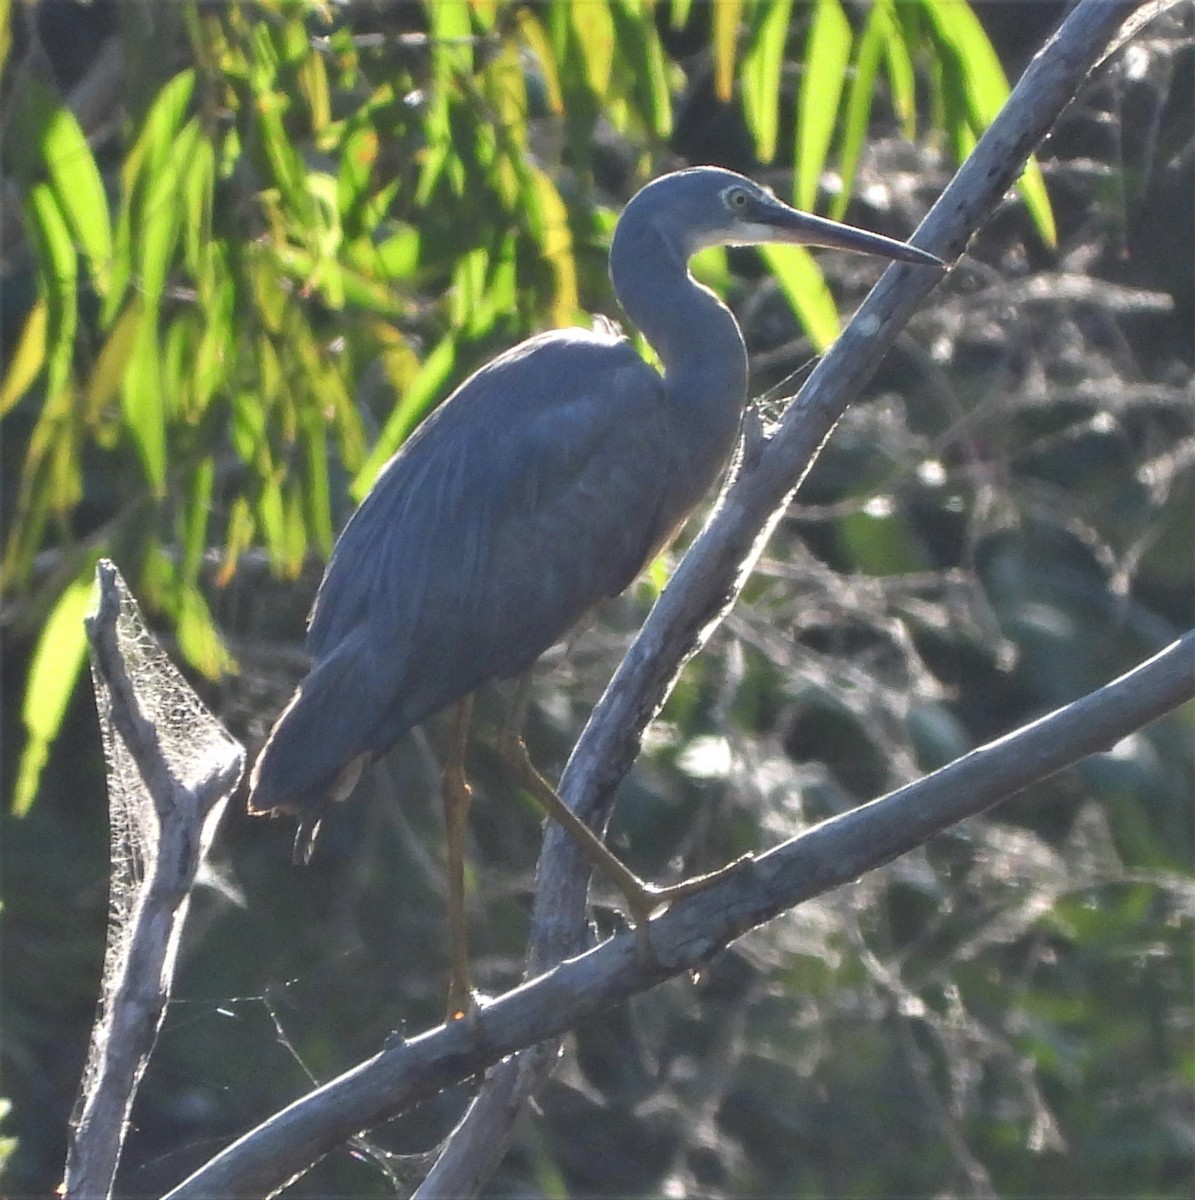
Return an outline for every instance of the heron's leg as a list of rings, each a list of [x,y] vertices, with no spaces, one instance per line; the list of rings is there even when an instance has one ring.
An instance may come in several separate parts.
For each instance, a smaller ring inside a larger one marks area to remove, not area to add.
[[[448,1020],[467,1017],[474,1005],[469,975],[464,878],[464,842],[472,793],[465,771],[464,763],[473,696],[468,695],[456,705],[454,733],[450,755],[443,772],[442,801],[445,815],[449,896],[450,980],[448,999]]]
[[[534,765],[519,732],[530,696],[531,676],[529,672],[521,678],[502,730],[500,748],[505,764],[547,815],[564,826],[573,836],[593,867],[599,871],[621,891],[626,900],[634,925],[642,932],[653,913],[675,900],[698,891],[729,874],[744,869],[751,861],[750,856],[745,856],[709,873],[689,878],[668,886],[657,886],[642,880],[614,855],[595,832],[570,809]]]

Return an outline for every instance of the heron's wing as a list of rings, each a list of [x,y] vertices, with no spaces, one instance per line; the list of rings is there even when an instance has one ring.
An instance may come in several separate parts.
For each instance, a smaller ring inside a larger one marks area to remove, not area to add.
[[[310,825],[327,795],[338,794],[359,762],[384,751],[411,726],[490,679],[509,677],[525,669],[601,598],[623,591],[683,515],[676,494],[694,490],[671,457],[677,438],[661,380],[621,338],[577,331],[535,337],[475,374],[429,419],[385,468],[340,537],[314,606],[308,642],[315,666],[278,722],[255,769],[252,807],[297,810]]]
[[[309,647],[318,661],[363,626],[369,633],[359,641],[373,659],[360,667],[383,677],[392,700],[381,736],[392,740],[412,724],[489,679],[507,677],[526,668],[595,602],[626,587],[667,534],[668,426],[661,379],[621,339],[579,332],[534,338],[471,377],[387,466],[341,536],[313,611]]]

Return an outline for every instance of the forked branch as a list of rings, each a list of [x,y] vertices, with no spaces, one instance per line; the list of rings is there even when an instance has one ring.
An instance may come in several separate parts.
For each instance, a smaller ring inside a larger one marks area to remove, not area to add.
[[[796,905],[850,881],[912,849],[932,836],[1099,750],[1110,748],[1131,732],[1195,696],[1195,635],[1194,631],[1117,680],[895,792],[822,823],[744,865],[706,889],[681,900],[649,923],[651,957],[641,954],[635,932],[625,932],[557,966],[481,1008],[474,1019],[452,1022],[408,1041],[397,1040],[370,1059],[294,1103],[233,1144],[168,1195],[167,1200],[271,1194],[338,1145],[449,1086],[476,1075],[518,1051],[559,1035],[583,1020],[673,976],[696,969],[741,935]],[[502,1068],[517,1069],[517,1059]]]

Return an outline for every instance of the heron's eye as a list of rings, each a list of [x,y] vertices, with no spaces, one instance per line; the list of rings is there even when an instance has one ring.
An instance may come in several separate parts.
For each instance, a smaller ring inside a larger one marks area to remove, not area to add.
[[[725,196],[726,202],[731,209],[740,212],[744,211],[748,206],[750,199],[749,194],[742,188],[735,187],[728,190]]]

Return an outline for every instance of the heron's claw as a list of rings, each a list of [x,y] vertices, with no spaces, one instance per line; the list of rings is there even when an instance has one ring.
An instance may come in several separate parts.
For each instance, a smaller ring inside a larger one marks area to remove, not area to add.
[[[675,884],[661,887],[639,880],[628,871],[626,877],[620,877],[617,881],[623,892],[636,938],[637,952],[646,960],[654,960],[654,952],[651,947],[649,926],[652,918],[677,900],[700,891],[730,876],[751,868],[755,860],[750,854],[746,854],[713,871],[683,880]],[[637,886],[628,886],[628,877],[636,880]]]
[[[732,875],[751,867],[755,860],[748,853],[715,870],[688,878],[671,885],[660,886],[638,881],[638,887],[626,887],[626,878],[618,881],[622,887],[633,922],[636,926],[647,923],[653,916],[668,908],[677,900],[696,893]]]

